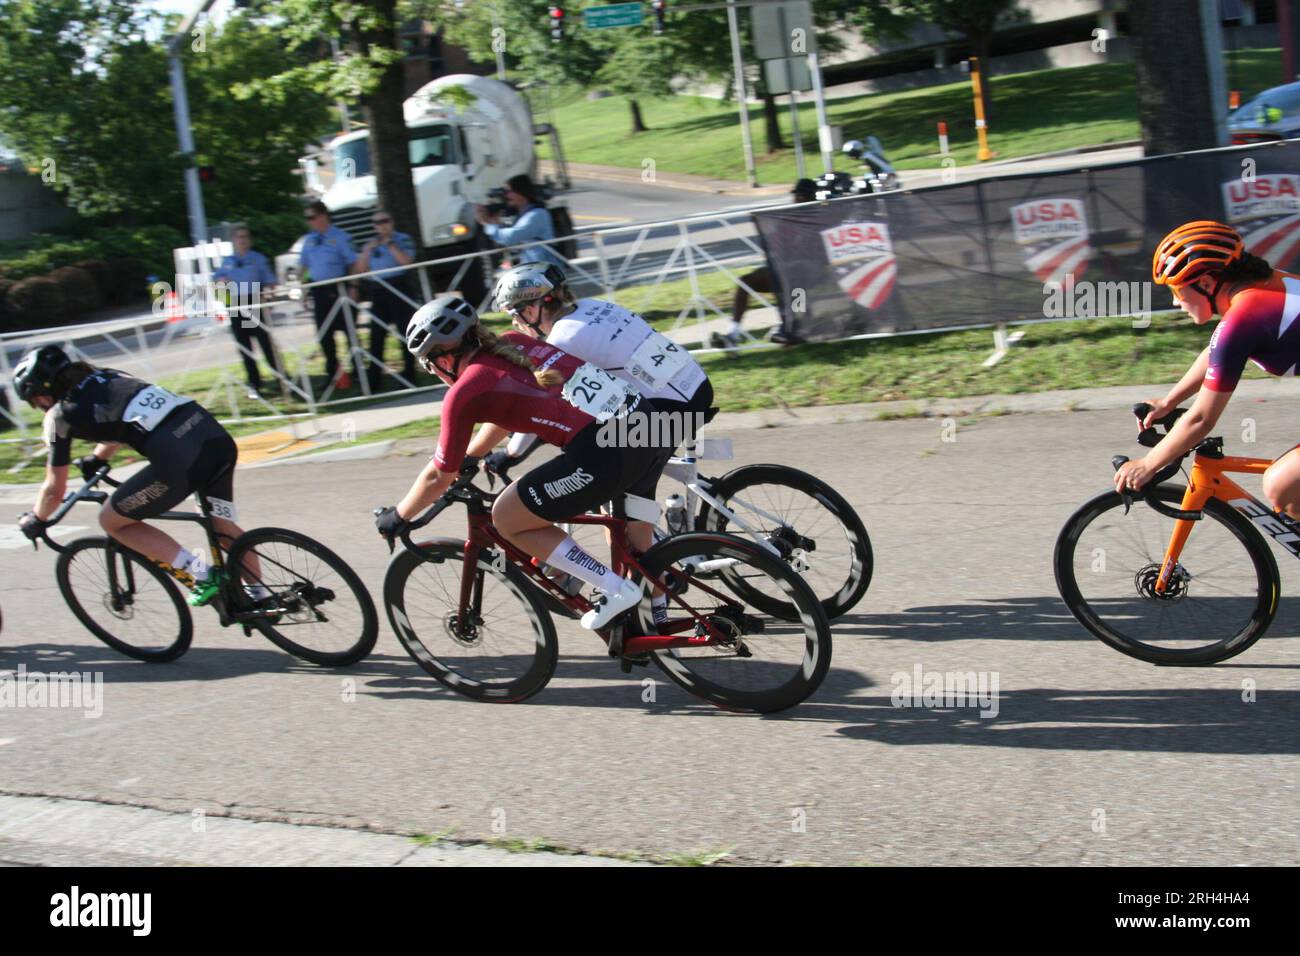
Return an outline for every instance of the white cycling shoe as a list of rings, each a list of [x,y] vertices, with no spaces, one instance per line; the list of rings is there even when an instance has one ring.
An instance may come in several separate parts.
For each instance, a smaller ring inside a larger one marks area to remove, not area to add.
[[[643,592],[640,584],[624,579],[619,590],[611,595],[601,589],[597,588],[598,596],[594,602],[593,608],[582,616],[580,623],[582,627],[592,630],[598,630],[604,627],[617,616],[634,607],[640,602]]]

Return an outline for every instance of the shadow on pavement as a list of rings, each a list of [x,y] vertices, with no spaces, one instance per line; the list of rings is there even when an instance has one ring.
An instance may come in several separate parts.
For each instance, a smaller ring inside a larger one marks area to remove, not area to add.
[[[1099,642],[1076,621],[1059,596],[1010,598],[944,605],[928,605],[909,608],[900,613],[883,614],[851,613],[831,622],[835,639],[864,637],[914,640],[924,642],[951,640],[1076,640]],[[1280,599],[1277,616],[1260,641],[1300,635],[1300,597]]]
[[[77,644],[31,643],[0,648],[0,668],[15,669],[21,663],[30,671],[53,672],[57,671],[88,670],[103,673],[105,683],[165,683],[178,681],[221,680],[260,674],[322,674],[360,678],[397,675],[423,676],[417,666],[405,655],[372,654],[360,663],[344,668],[323,667],[302,661],[270,645],[245,649],[193,646],[175,662],[152,664],[128,658],[108,648]]]

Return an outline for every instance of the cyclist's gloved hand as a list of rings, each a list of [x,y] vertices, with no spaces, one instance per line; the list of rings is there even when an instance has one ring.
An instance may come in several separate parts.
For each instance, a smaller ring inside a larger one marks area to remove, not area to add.
[[[83,480],[88,481],[95,477],[96,473],[103,467],[111,467],[108,462],[93,455],[87,455],[78,459],[76,463],[80,470]]]
[[[19,516],[18,521],[20,528],[29,540],[38,540],[43,530],[46,526],[45,522],[40,519],[32,512],[28,511]]]
[[[484,458],[482,463],[484,470],[490,474],[499,476],[504,479],[508,478],[507,471],[519,462],[520,458],[510,455],[506,450],[499,450],[491,453]]]
[[[400,517],[395,506],[379,509],[374,520],[378,531],[383,537],[390,539],[397,537],[409,526],[409,522]]]

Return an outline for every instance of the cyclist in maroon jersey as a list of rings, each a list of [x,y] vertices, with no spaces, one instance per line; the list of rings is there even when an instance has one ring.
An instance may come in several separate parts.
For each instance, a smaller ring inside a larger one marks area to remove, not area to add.
[[[536,467],[505,489],[492,506],[493,524],[513,544],[551,567],[596,587],[600,594],[580,623],[595,630],[638,603],[643,591],[587,552],[553,523],[588,511],[647,485],[652,489],[663,464],[662,449],[652,445],[637,447],[607,444],[598,437],[604,421],[633,412],[653,412],[653,406],[630,385],[544,342],[512,332],[499,336],[480,325],[474,307],[458,296],[444,295],[420,308],[411,319],[406,332],[408,348],[426,369],[450,386],[443,400],[437,452],[396,507],[383,509],[375,521],[381,534],[391,539],[441,496],[455,480],[466,456],[486,456],[499,439],[500,429],[485,427],[472,437],[474,426],[481,423],[535,435],[562,450],[560,455]]]
[[[1155,473],[1188,452],[1212,431],[1238,383],[1248,360],[1273,375],[1296,374],[1300,353],[1300,277],[1274,269],[1264,260],[1246,251],[1241,235],[1229,225],[1205,220],[1186,223],[1168,234],[1157,247],[1153,259],[1153,280],[1169,287],[1175,301],[1197,324],[1205,324],[1216,315],[1223,316],[1206,347],[1178,383],[1162,398],[1150,400],[1152,409],[1141,425],[1146,428],[1194,395],[1196,400],[1164,437],[1143,459],[1126,462],[1115,474],[1116,490],[1143,488]],[[1300,519],[1300,445],[1277,458],[1264,474],[1263,491],[1275,508]]]

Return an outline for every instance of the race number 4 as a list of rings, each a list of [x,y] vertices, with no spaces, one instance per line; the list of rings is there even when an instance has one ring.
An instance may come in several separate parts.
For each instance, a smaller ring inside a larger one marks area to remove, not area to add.
[[[691,360],[688,351],[657,331],[653,331],[631,355],[626,366],[629,373],[650,388],[656,390],[664,388]]]

